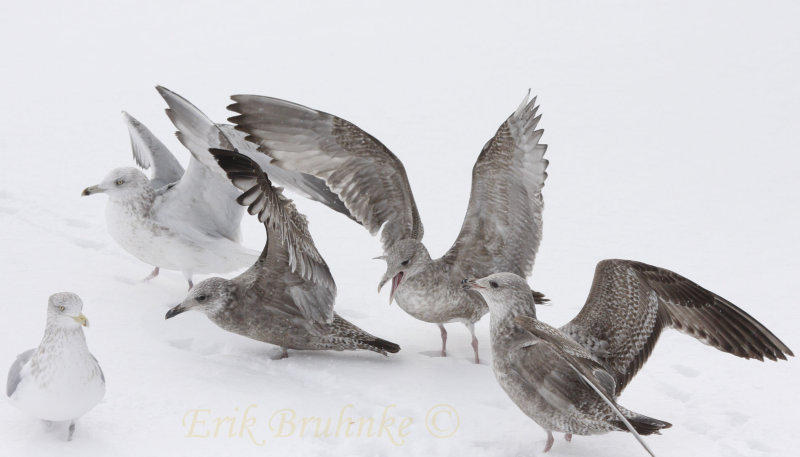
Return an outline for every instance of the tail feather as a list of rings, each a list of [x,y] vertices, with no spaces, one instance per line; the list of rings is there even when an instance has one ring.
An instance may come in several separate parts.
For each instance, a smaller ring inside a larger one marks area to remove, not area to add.
[[[534,303],[537,304],[543,304],[550,301],[549,299],[545,297],[544,293],[532,290],[532,294],[534,299]]]
[[[374,336],[366,332],[334,313],[334,317],[333,326],[335,335],[332,337],[342,344],[342,349],[365,349],[385,355],[399,352],[400,346],[391,342]]]
[[[630,416],[626,416],[629,422],[640,435],[660,434],[660,430],[663,429],[669,428],[673,425],[670,423],[639,414]],[[620,420],[613,423],[618,426],[623,431],[627,430],[624,424]]]

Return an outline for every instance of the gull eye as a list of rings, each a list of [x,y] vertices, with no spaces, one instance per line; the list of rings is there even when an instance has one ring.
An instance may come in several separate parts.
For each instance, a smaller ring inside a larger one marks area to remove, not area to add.
[[[60,307],[59,305],[59,310],[62,311],[66,310],[65,309],[65,306],[61,305]]]
[[[115,183],[117,186],[121,186],[125,181],[123,179],[119,179],[115,181]]]
[[[406,261],[402,261],[401,264],[403,266],[407,266],[409,264],[409,260],[404,260]]]
[[[490,287],[494,288],[498,288],[498,283],[494,281],[490,281],[489,283]]]
[[[207,295],[203,294],[204,295],[200,295],[195,298],[197,302],[202,302],[206,300],[208,298]]]

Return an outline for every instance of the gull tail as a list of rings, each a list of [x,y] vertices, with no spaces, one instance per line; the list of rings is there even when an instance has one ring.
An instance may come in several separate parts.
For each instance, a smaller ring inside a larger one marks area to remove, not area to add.
[[[400,346],[391,342],[374,336],[360,329],[337,314],[334,314],[334,319],[332,324],[333,330],[330,338],[331,342],[336,346],[335,349],[344,350],[363,349],[379,353],[385,355],[389,355],[386,353],[396,353],[400,350]]]
[[[626,417],[631,426],[641,435],[660,434],[660,430],[671,427],[670,423],[632,412],[626,411],[622,408],[619,409],[624,412]],[[620,421],[614,423],[622,430],[626,430],[625,424]]]

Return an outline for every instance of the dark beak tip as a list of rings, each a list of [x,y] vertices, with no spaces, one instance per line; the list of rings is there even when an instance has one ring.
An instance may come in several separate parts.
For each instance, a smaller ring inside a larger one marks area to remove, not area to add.
[[[180,307],[176,306],[167,311],[165,315],[165,320],[169,319],[182,313],[185,310],[178,308]]]
[[[91,193],[88,188],[86,189],[85,189],[81,192],[81,196],[87,196],[91,195]]]

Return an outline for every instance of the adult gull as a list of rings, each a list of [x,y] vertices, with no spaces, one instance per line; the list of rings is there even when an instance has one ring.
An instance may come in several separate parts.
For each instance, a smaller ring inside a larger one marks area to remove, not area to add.
[[[156,88],[168,105],[167,114],[177,129],[176,136],[192,154],[186,172],[169,150],[140,122],[123,111],[123,118],[128,126],[135,162],[144,169],[152,168],[154,174],[150,180],[138,168],[126,167],[112,170],[100,184],[86,188],[81,195],[107,194],[106,219],[109,233],[124,249],[142,261],[156,267],[146,280],[156,277],[161,268],[181,271],[192,288],[192,274],[223,273],[245,267],[257,259],[258,253],[240,245],[240,225],[243,209],[234,201],[240,192],[228,181],[208,152],[209,147],[239,148],[257,155],[263,167],[273,174],[277,181],[302,194],[340,210],[343,205],[319,178],[276,168],[268,164],[270,160],[245,141],[242,134],[229,126],[215,124],[198,109],[178,94],[160,86]]]
[[[351,217],[375,235],[380,230],[387,270],[378,287],[391,280],[390,303],[394,298],[400,307],[415,318],[439,325],[442,341],[441,355],[446,356],[447,333],[443,324],[457,321],[465,324],[471,333],[475,362],[479,363],[478,341],[473,326],[488,310],[480,294],[463,290],[459,284],[463,277],[481,277],[497,271],[510,271],[522,276],[530,275],[541,239],[543,199],[541,191],[547,175],[546,145],[540,143],[543,130],[537,130],[538,121],[536,100],[525,99],[484,146],[473,168],[470,201],[460,232],[452,247],[440,258],[433,260],[422,242],[423,228],[403,164],[390,150],[375,138],[344,119],[280,99],[251,95],[235,95],[229,109],[240,114],[229,119],[265,154],[274,159],[273,165],[293,171],[307,173],[321,178],[344,203]],[[537,300],[543,300],[542,294],[533,293]]]
[[[638,435],[657,433],[671,424],[629,411],[616,403],[616,399],[649,357],[662,331],[667,328],[674,328],[718,349],[746,359],[779,360],[793,355],[790,349],[762,324],[732,303],[673,271],[634,261],[612,259],[599,262],[586,304],[575,318],[558,329],[537,320],[530,289],[524,279],[512,273],[495,273],[484,278],[464,280],[464,287],[479,292],[486,300],[490,309],[490,328],[494,371],[499,384],[520,409],[547,431],[547,441],[544,451],[549,451],[554,441],[552,432],[564,432],[568,441],[573,434],[588,435],[617,430],[631,431],[647,449]]]
[[[196,310],[204,313],[214,323],[225,330],[281,347],[281,358],[288,357],[288,349],[311,350],[348,350],[365,349],[383,354],[399,352],[399,346],[363,331],[333,311],[336,286],[326,263],[316,248],[309,232],[305,216],[298,212],[293,203],[282,195],[282,190],[273,187],[268,177],[255,161],[235,151],[212,149],[212,153],[234,185],[245,192],[235,200],[247,207],[250,214],[256,214],[266,228],[267,238],[263,251],[252,267],[234,279],[212,278],[202,281],[193,288],[183,302],[168,311],[165,318],[169,319],[188,310]]]
[[[60,292],[49,297],[45,332],[39,347],[20,353],[9,369],[6,392],[12,404],[35,417],[50,422],[65,422],[69,424],[67,439],[71,441],[75,428],[75,421],[100,402],[105,392],[105,378],[97,361],[89,351],[82,328],[88,325],[88,320],[82,313],[83,303],[78,295],[68,292]]]

